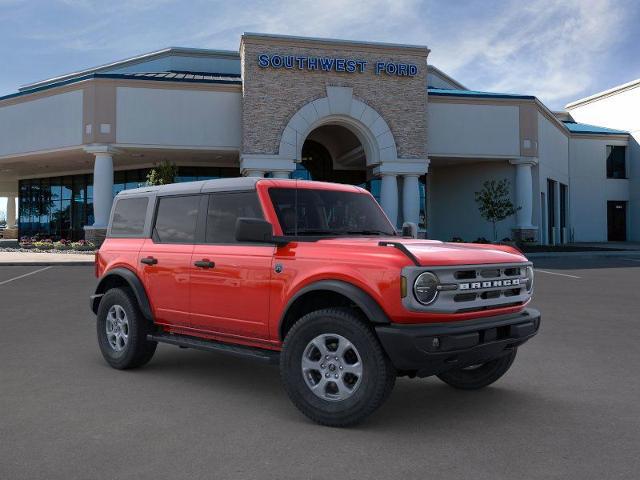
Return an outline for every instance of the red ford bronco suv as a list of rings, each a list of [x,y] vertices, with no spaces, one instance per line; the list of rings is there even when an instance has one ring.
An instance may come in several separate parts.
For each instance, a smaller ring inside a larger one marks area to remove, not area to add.
[[[102,355],[114,369],[141,367],[153,357],[158,341],[184,347],[228,353],[279,364],[284,387],[297,408],[314,421],[331,426],[348,426],[364,419],[388,398],[397,376],[422,377],[434,375],[455,388],[478,389],[497,381],[510,367],[520,346],[539,331],[540,313],[527,307],[533,288],[533,267],[519,251],[507,246],[445,243],[399,236],[371,194],[355,186],[292,180],[236,178],[148,187],[120,192],[115,199],[106,239],[96,257],[96,275],[100,280],[89,304],[97,317],[97,336]]]

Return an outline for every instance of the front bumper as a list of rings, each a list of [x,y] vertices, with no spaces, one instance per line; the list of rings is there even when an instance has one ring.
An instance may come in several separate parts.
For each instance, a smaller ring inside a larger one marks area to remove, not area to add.
[[[375,328],[381,343],[396,369],[401,373],[413,374],[422,377],[438,374],[449,370],[482,363],[507,353],[513,348],[521,345],[537,333],[540,325],[540,313],[534,309],[526,309],[515,314],[502,315],[478,320],[427,325],[382,325]]]

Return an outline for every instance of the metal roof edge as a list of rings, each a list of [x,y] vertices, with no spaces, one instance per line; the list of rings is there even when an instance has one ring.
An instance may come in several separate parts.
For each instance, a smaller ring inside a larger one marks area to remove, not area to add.
[[[43,85],[39,87],[10,94],[0,97],[0,101],[25,96],[47,90],[76,83],[79,83],[87,80],[103,78],[151,81],[168,82],[189,83],[242,85],[241,79],[234,80],[190,79],[185,79],[149,77],[145,77],[133,74],[90,73],[82,76],[75,77],[57,82]]]
[[[425,45],[406,44],[383,42],[362,41],[331,38],[315,37],[309,37],[289,35],[275,34],[252,32],[244,32],[241,37],[241,41],[245,39],[260,39],[289,40],[310,43],[326,43],[368,47],[379,48],[403,48],[422,51],[427,53],[431,50]]]
[[[168,47],[162,49],[142,54],[136,56],[81,70],[39,81],[23,85],[18,88],[19,92],[30,90],[45,85],[93,73],[98,73],[103,70],[121,66],[132,65],[137,64],[150,59],[159,58],[175,53],[190,55],[198,55],[228,57],[239,58],[239,53],[234,51],[192,48],[184,47]]]
[[[502,93],[484,92],[469,90],[440,89],[431,87],[427,89],[429,95],[442,96],[451,96],[475,98],[493,98],[516,99],[536,100],[537,98],[531,95],[513,94]]]
[[[428,71],[431,70],[437,74],[443,77],[445,80],[450,82],[459,87],[463,90],[469,90],[469,89],[449,75],[440,69],[431,64],[428,64],[427,69],[428,67]]]

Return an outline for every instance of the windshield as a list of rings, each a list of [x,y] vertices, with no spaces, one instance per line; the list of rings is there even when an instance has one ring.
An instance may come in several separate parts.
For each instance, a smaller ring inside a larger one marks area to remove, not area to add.
[[[365,194],[352,192],[314,189],[270,188],[269,193],[284,235],[290,236],[359,235],[395,235],[394,229],[373,198]]]

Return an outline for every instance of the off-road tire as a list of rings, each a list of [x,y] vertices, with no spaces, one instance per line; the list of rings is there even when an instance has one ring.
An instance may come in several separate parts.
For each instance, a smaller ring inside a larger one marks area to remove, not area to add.
[[[97,315],[97,334],[99,347],[104,358],[110,366],[116,369],[127,369],[136,368],[144,365],[150,361],[154,354],[157,346],[157,342],[147,341],[146,337],[151,331],[151,324],[142,314],[133,295],[127,288],[112,288],[105,293],[100,302]],[[125,311],[128,322],[128,338],[125,347],[120,351],[116,351],[109,342],[106,331],[107,314],[114,305],[120,306]]]
[[[510,352],[502,356],[487,362],[476,368],[470,369],[457,369],[448,371],[437,375],[439,379],[451,386],[458,389],[469,390],[475,390],[483,388],[493,383],[503,376],[509,370],[515,359],[518,348],[513,348]]]
[[[294,405],[306,416],[319,424],[335,427],[346,427],[359,423],[375,411],[388,397],[395,383],[396,371],[382,348],[371,327],[352,310],[347,308],[328,308],[309,313],[296,322],[286,336],[280,358],[281,377],[286,391]],[[302,365],[302,357],[309,343],[318,336],[325,334],[335,334],[346,338],[357,350],[362,362],[362,381],[349,398],[337,401],[324,400],[313,393],[303,376]]]

